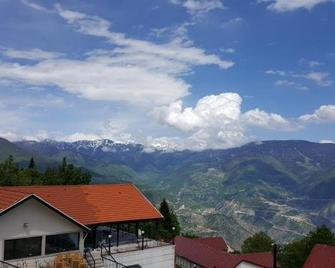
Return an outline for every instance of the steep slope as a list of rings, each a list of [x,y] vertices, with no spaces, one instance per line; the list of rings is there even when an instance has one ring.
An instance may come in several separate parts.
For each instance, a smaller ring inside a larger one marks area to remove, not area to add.
[[[0,161],[2,161],[8,158],[9,155],[13,155],[16,159],[21,160],[25,160],[29,159],[29,153],[25,151],[18,146],[12,143],[5,139],[1,138],[0,139],[0,149],[1,147],[0,154]]]
[[[335,144],[322,144],[303,141],[266,141],[259,143],[251,143],[241,147],[224,150],[207,150],[199,152],[185,151],[178,152],[148,151],[140,144],[119,144],[109,140],[81,141],[72,143],[58,142],[48,140],[41,142],[20,142],[15,145],[32,153],[37,153],[53,159],[58,159],[65,155],[70,161],[104,175],[110,180],[101,178],[96,181],[113,181],[118,179],[131,181],[139,185],[144,189],[150,189],[169,198],[174,204],[185,231],[195,231],[205,234],[223,234],[235,248],[250,234],[260,230],[267,232],[280,242],[290,240],[305,234],[316,225],[324,223],[335,229],[335,189]]]

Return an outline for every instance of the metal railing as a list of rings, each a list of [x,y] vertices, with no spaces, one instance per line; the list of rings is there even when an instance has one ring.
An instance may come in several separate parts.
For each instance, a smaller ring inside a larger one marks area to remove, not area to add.
[[[123,264],[118,262],[112,255],[109,249],[105,245],[101,244],[101,256],[102,260],[107,260],[115,264],[116,268],[127,268],[127,266]],[[105,251],[105,254],[102,253]]]
[[[1,261],[0,259],[0,268],[19,268],[19,267],[5,261]]]
[[[96,264],[95,260],[92,254],[90,249],[88,248],[86,248],[84,252],[84,257],[86,260],[90,268],[95,268],[95,264]]]

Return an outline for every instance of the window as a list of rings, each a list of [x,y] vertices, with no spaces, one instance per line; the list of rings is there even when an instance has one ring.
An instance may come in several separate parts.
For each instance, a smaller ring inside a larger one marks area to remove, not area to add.
[[[73,233],[54,235],[46,236],[46,241],[45,254],[49,254],[67,251],[78,250],[79,248],[79,233],[75,232],[77,233]]]
[[[41,255],[41,251],[42,237],[32,237],[30,238],[6,240],[5,239],[4,248],[4,260],[8,260],[15,259],[31,257],[35,256],[39,256]]]

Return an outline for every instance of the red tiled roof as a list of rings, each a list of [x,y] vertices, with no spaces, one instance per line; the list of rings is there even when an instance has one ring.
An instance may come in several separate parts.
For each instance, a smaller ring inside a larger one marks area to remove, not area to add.
[[[313,248],[305,263],[303,267],[306,268],[321,268],[319,267],[326,268],[334,268],[335,266],[335,246],[333,246],[317,244]]]
[[[232,254],[224,252],[222,250],[211,247],[205,244],[200,242],[196,239],[192,239],[183,237],[175,237],[176,255],[184,258],[203,267],[208,268],[234,268],[243,261],[251,263],[259,266],[263,268],[272,268],[272,255],[270,252],[262,253],[240,254]]]
[[[36,195],[51,205],[77,221],[85,225],[118,222],[146,220],[152,220],[162,218],[161,214],[135,186],[131,184],[110,184],[106,185],[75,185],[53,186],[24,186],[0,187],[0,210],[4,210],[22,199],[32,194]]]
[[[202,243],[210,247],[224,251],[227,251],[228,249],[228,247],[225,241],[222,237],[209,237],[205,238],[197,238],[196,240],[201,243]]]

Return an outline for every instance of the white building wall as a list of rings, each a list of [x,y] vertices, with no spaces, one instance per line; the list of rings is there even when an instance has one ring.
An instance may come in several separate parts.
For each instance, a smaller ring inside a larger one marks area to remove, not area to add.
[[[260,268],[262,267],[254,264],[252,264],[244,261],[242,262],[238,265],[237,264],[236,268]]]
[[[78,226],[44,205],[34,199],[30,199],[1,216],[0,217],[0,260],[3,260],[4,248],[4,240],[11,239],[24,238],[38,236],[42,236],[42,244],[45,244],[45,235],[50,235],[75,232],[81,232],[80,237],[80,249],[83,253],[84,242],[82,229]]]
[[[123,253],[113,254],[113,257],[120,263],[127,265],[132,265],[139,264],[143,268],[175,268],[175,245],[166,245],[168,246],[163,246],[155,248],[133,251]],[[105,261],[105,268],[113,268],[116,266],[109,261]]]

